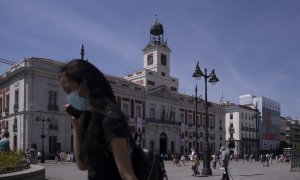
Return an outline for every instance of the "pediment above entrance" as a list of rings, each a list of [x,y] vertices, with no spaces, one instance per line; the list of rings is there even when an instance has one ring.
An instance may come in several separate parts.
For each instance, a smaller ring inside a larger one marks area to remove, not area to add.
[[[179,98],[175,95],[165,86],[160,86],[155,88],[148,90],[150,91],[145,92],[149,95],[163,98],[165,98],[171,100],[179,101]]]

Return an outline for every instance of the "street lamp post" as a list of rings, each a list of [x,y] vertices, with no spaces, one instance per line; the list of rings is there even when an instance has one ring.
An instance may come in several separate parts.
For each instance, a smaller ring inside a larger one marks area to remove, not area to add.
[[[256,113],[255,111],[256,115],[255,114],[256,118],[255,116],[256,124],[256,131],[255,129],[256,134],[255,132],[256,138],[256,159],[258,162],[259,158],[259,135],[258,137],[259,130],[258,132],[259,127],[258,125],[260,116],[259,109],[258,111],[257,105],[255,105],[255,109]]]
[[[36,118],[36,121],[42,121],[42,134],[40,136],[42,140],[42,150],[41,154],[42,152],[41,161],[39,162],[44,163],[45,163],[44,148],[44,140],[45,136],[44,131],[44,123],[45,121],[48,122],[51,120],[49,118],[45,119],[44,117],[40,118],[38,115]]]
[[[205,132],[204,151],[203,164],[202,175],[212,175],[212,171],[210,167],[210,156],[209,151],[208,132],[209,117],[208,114],[208,107],[210,106],[207,101],[207,81],[208,77],[210,79],[208,81],[213,84],[216,84],[219,80],[215,74],[214,68],[208,76],[207,71],[206,67],[204,73],[201,70],[199,66],[199,61],[196,66],[195,72],[193,74],[193,78],[194,76],[197,80],[201,78],[202,77],[204,77],[205,85],[205,112],[206,110],[205,118],[206,116],[205,123]]]
[[[193,101],[195,102],[195,121],[196,127],[195,132],[196,130],[196,145],[197,151],[199,151],[198,136],[198,130],[197,132],[198,125],[197,110],[198,107],[197,106],[198,103],[202,100],[200,95],[199,98],[197,92],[198,92],[197,88],[197,84],[196,83],[195,90],[195,97],[193,97]]]

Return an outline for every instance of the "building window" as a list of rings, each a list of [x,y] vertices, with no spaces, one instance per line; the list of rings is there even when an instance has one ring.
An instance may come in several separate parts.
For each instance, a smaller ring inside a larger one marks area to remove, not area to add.
[[[18,139],[16,134],[15,136],[14,134],[13,141],[13,150],[17,150],[17,139]]]
[[[174,141],[171,141],[171,152],[175,152],[175,145]]]
[[[167,64],[167,56],[165,54],[161,54],[161,65],[162,65],[166,66]]]
[[[184,117],[184,113],[180,113],[180,122],[185,123]]]
[[[0,97],[0,118],[2,116],[3,108],[3,104],[2,103],[3,99],[4,98]],[[0,129],[1,131],[1,127]]]
[[[56,153],[57,149],[58,150],[56,146],[57,142],[57,136],[49,136],[49,153]]]
[[[161,74],[164,78],[166,74],[165,73],[165,72],[161,72]]]
[[[58,111],[59,108],[57,104],[57,92],[55,91],[51,91],[50,89],[48,96],[48,110],[53,110]]]
[[[154,141],[152,140],[150,140],[150,151],[153,151],[154,153]]]
[[[6,96],[5,106],[5,110],[6,114],[9,114],[9,102],[10,96],[8,93]]]
[[[172,107],[171,108],[169,115],[169,121],[175,121],[175,114],[176,108]]]
[[[141,117],[142,115],[141,116],[142,110],[141,106],[136,106],[136,117]]]
[[[71,152],[74,152],[74,141],[73,143],[74,135],[72,133],[70,139],[71,137],[71,142],[70,140],[71,144]]]
[[[171,87],[169,88],[173,91],[177,91],[177,88],[173,87]]]
[[[193,121],[192,114],[189,114],[188,117],[188,126],[191,127],[193,126]]]
[[[230,113],[230,119],[233,119],[233,115],[234,114]]]
[[[147,83],[149,85],[155,86],[155,82],[150,80],[148,80]]]
[[[14,107],[14,111],[17,112],[19,108],[19,92],[17,89],[15,92],[15,98]]]
[[[150,108],[150,118],[154,119],[155,117],[155,108]]]
[[[125,103],[123,103],[122,108],[122,112],[123,112],[125,116],[129,116],[129,104]]]

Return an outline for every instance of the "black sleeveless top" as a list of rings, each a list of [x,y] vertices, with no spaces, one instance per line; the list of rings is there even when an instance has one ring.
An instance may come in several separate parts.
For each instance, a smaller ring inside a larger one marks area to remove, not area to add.
[[[83,140],[82,154],[80,156],[87,165],[88,173],[88,180],[97,180],[99,179],[104,180],[117,180],[122,179],[120,175],[112,153],[110,147],[110,143],[113,138],[117,138],[122,137],[126,139],[130,142],[131,136],[128,125],[127,121],[121,111],[117,110],[108,110],[101,116],[91,119],[96,119],[97,122],[90,121],[87,125],[87,130],[86,135]],[[90,115],[90,119],[94,115]]]

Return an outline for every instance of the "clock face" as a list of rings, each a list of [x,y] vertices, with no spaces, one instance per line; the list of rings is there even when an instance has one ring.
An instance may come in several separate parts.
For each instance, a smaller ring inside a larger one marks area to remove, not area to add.
[[[149,55],[147,59],[147,65],[152,65],[153,63],[153,56],[151,55]]]

